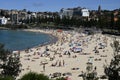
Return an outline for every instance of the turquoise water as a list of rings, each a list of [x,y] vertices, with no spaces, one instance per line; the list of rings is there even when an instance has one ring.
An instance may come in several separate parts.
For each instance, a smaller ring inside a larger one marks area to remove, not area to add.
[[[17,50],[23,50],[29,48],[31,48],[37,46],[41,44],[46,44],[50,42],[51,40],[52,42],[52,37],[50,35],[36,32],[32,32],[17,30],[0,30],[0,43],[4,44],[5,45],[5,49],[12,50],[10,51]]]

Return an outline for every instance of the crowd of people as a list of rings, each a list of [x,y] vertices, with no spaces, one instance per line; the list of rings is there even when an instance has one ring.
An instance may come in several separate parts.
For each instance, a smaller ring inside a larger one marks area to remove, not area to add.
[[[105,60],[106,60],[110,61],[112,52],[112,48],[111,50],[110,43],[112,42],[112,38],[109,37],[100,33],[98,33],[90,35],[80,32],[77,32],[73,30],[67,31],[61,30],[63,31],[58,32],[57,30],[28,30],[30,31],[47,33],[57,37],[58,39],[59,40],[55,43],[52,43],[48,45],[42,45],[38,47],[25,50],[20,52],[21,60],[23,70],[21,74],[21,75],[27,72],[32,71],[40,73],[43,73],[47,75],[57,72],[63,73],[68,72],[72,73],[72,75],[70,76],[72,80],[82,80],[81,78],[76,75],[78,75],[82,72],[80,71],[86,71],[86,63],[89,62],[93,64],[94,66],[98,67],[96,71],[98,72],[98,76],[104,74],[104,70],[102,66],[102,63],[103,65]],[[76,69],[78,70],[73,70],[73,68]],[[99,63],[96,61],[100,61]],[[29,65],[29,70],[28,68]]]

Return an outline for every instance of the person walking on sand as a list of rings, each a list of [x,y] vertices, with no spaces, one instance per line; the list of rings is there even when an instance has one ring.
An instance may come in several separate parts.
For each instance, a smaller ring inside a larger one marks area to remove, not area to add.
[[[45,73],[45,64],[43,64],[43,70]]]
[[[68,50],[68,56],[70,59],[71,54]]]
[[[59,61],[59,67],[61,67],[61,61]]]
[[[63,66],[65,66],[65,61],[63,59]]]

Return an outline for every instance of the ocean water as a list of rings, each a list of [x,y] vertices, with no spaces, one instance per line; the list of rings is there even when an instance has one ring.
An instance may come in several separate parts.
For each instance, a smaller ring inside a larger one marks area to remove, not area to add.
[[[49,43],[52,41],[53,37],[50,36],[50,35],[42,33],[34,32],[25,31],[17,30],[0,30],[0,43],[4,44],[4,48],[12,51],[17,50],[23,50],[29,48],[30,48],[41,45]]]

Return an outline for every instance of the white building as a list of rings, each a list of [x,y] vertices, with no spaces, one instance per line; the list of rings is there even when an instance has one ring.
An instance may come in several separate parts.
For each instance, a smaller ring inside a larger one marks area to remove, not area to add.
[[[37,17],[37,14],[35,13],[31,13],[31,17],[37,18],[35,17]]]
[[[60,14],[60,18],[67,17],[72,18],[73,14],[73,10],[67,9],[61,9]]]
[[[78,7],[76,8],[70,8],[66,9],[62,8],[60,11],[59,16],[60,14],[60,18],[61,18],[65,17],[63,16],[71,18],[74,17],[78,18],[83,17],[89,17],[89,10],[85,8]]]
[[[82,9],[82,17],[89,17],[89,10],[87,9]]]
[[[32,14],[27,14],[26,17],[27,19],[36,18],[37,18],[37,14],[35,13],[30,13]]]
[[[1,18],[0,19],[0,24],[4,24],[2,25],[7,24],[7,18],[3,17]]]

